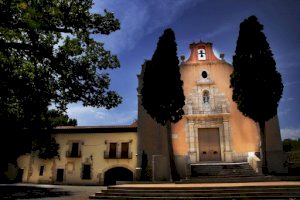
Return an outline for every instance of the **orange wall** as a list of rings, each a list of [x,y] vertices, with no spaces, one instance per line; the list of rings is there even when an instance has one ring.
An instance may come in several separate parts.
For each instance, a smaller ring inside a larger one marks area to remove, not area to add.
[[[232,144],[232,151],[238,152],[259,151],[259,130],[256,124],[250,119],[245,117],[238,111],[237,106],[232,100],[232,90],[230,87],[230,74],[232,73],[233,67],[227,63],[220,60],[211,62],[209,61],[203,61],[195,62],[195,60],[190,58],[187,62],[181,65],[181,78],[184,83],[184,93],[186,97],[189,96],[193,88],[196,87],[196,81],[200,79],[201,73],[204,69],[208,72],[210,79],[215,82],[210,87],[216,86],[221,92],[225,94],[230,104],[230,116],[229,120],[231,128]],[[186,139],[186,119],[182,119],[182,120],[175,124],[173,124],[172,131],[178,135],[176,139],[173,139],[174,153],[178,155],[186,155],[188,150],[188,145]]]

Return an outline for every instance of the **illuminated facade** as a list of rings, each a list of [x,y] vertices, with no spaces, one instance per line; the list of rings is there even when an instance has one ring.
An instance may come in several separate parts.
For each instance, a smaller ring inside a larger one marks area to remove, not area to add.
[[[182,177],[188,177],[190,166],[197,163],[244,162],[252,160],[252,156],[260,150],[260,142],[259,129],[256,123],[249,118],[245,117],[238,109],[236,103],[232,101],[232,90],[230,87],[230,75],[234,68],[224,60],[224,54],[221,55],[221,59],[217,58],[213,52],[212,43],[199,42],[190,44],[190,57],[186,60],[182,60],[180,67],[181,77],[184,83],[183,86],[185,98],[184,116],[180,121],[172,125],[172,133],[174,153],[178,168]],[[163,158],[167,157],[166,148],[161,148],[166,140],[164,128],[154,122],[141,105],[141,99],[139,98],[138,136],[139,138],[139,151],[145,150],[150,157],[154,156],[154,165],[162,169],[168,165],[163,163]],[[283,172],[283,157],[280,131],[277,116],[266,123],[267,144],[267,152],[269,168],[269,172]],[[139,74],[139,90],[142,85],[143,68],[140,76]],[[164,177],[163,173],[157,175],[158,179]]]

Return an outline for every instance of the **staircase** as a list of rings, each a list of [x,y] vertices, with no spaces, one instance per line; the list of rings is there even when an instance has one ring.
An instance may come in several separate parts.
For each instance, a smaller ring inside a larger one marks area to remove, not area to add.
[[[300,199],[300,182],[274,182],[275,178],[270,176],[265,176],[255,173],[248,163],[212,163],[208,164],[195,164],[191,165],[191,177],[176,183],[160,184],[133,184],[110,186],[107,189],[90,196],[90,199],[114,199],[118,200],[135,199],[286,199],[293,200]]]
[[[146,185],[137,187],[128,185],[124,187],[125,186],[111,186],[101,192],[98,192],[90,197],[90,199],[114,199],[118,200],[133,199],[285,199],[294,200],[300,198],[300,185],[260,185],[258,186],[253,183],[252,182],[252,186],[226,186],[216,187],[201,187],[194,184],[174,184],[174,186],[161,186],[164,184],[157,184],[157,186],[152,186],[150,187]]]
[[[243,177],[252,176],[256,176],[260,175],[256,173],[247,162],[244,162],[240,163],[215,163],[195,164],[191,164],[191,177],[211,176],[212,177],[225,177],[223,176],[230,177]]]
[[[243,182],[266,181],[273,181],[278,180],[272,176],[265,176],[261,174],[256,173],[246,161],[241,163],[215,163],[195,164],[191,164],[191,174],[190,178],[181,180],[181,182],[190,183],[203,183],[232,182]]]

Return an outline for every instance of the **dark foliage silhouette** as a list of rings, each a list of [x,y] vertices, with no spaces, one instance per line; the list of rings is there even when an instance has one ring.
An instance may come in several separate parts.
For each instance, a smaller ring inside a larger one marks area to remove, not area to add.
[[[148,161],[148,157],[146,153],[145,152],[144,150],[142,153],[141,169],[141,175],[140,180],[143,181],[148,181],[150,180],[147,173]]]
[[[277,115],[277,111],[278,103],[282,95],[283,87],[281,76],[276,69],[276,64],[271,50],[263,31],[263,25],[259,23],[255,16],[251,16],[244,20],[240,25],[240,29],[236,47],[235,54],[233,57],[233,64],[234,70],[231,76],[230,84],[233,89],[233,99],[237,104],[238,108],[245,116],[249,117],[259,124],[261,141],[261,151],[262,167],[263,173],[267,173],[266,146],[265,123],[273,117]]]
[[[113,14],[105,10],[102,15],[90,12],[94,1],[90,0],[75,1],[71,0],[62,1],[34,0],[23,1],[12,0],[8,1],[0,1],[0,116],[1,136],[7,145],[1,145],[0,152],[8,152],[6,157],[13,161],[17,156],[29,150],[26,140],[19,142],[24,131],[30,133],[29,137],[33,139],[43,138],[35,135],[41,134],[41,130],[47,129],[50,125],[44,123],[43,119],[48,111],[48,106],[53,103],[58,109],[65,111],[68,103],[82,102],[84,106],[104,107],[109,109],[121,103],[121,98],[116,92],[109,90],[110,80],[109,75],[102,70],[119,67],[119,62],[117,58],[104,48],[104,44],[93,39],[91,34],[108,34],[119,29],[120,24]],[[8,161],[3,159],[4,164]]]
[[[283,149],[285,152],[296,151],[300,151],[300,138],[296,139],[298,140],[294,139],[287,139],[283,140]]]
[[[176,168],[173,152],[172,140],[171,123],[177,122],[182,118],[184,102],[185,99],[182,88],[183,84],[182,80],[180,79],[179,62],[177,55],[177,45],[175,39],[175,35],[172,29],[166,29],[163,34],[159,39],[156,49],[151,60],[145,62],[145,70],[143,80],[143,86],[141,91],[142,97],[142,104],[149,115],[159,123],[166,126],[167,132],[169,157],[172,180],[178,180],[179,178]]]
[[[70,117],[62,112],[63,111],[57,110],[52,109],[47,112],[47,116],[49,123],[48,123],[51,127],[64,126],[75,126],[77,125],[77,121],[78,120],[69,118]]]

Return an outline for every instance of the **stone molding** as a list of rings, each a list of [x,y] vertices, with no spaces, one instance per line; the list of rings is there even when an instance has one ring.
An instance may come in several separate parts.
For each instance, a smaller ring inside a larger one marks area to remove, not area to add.
[[[186,104],[184,108],[185,113],[184,117],[187,119],[186,130],[186,140],[188,144],[188,154],[190,158],[191,163],[201,162],[199,159],[199,150],[198,133],[198,129],[203,128],[218,128],[219,132],[220,139],[221,155],[221,161],[226,162],[232,162],[232,148],[230,120],[229,119],[230,115],[229,102],[224,94],[214,85],[201,84],[197,84],[192,90],[192,91],[186,100]],[[209,92],[209,101],[204,103],[203,97],[204,92]],[[195,82],[205,82],[202,77]],[[209,78],[208,76],[208,80],[211,81]]]

